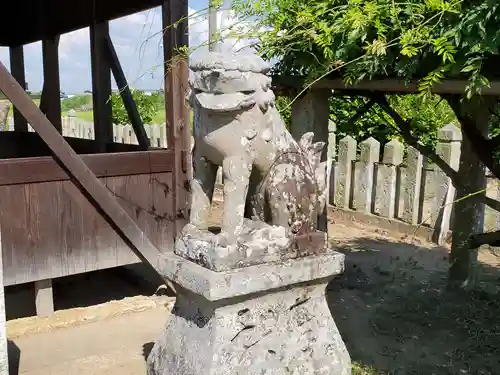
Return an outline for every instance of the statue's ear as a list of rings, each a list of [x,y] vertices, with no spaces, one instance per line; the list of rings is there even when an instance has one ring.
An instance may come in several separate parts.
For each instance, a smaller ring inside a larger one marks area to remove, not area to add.
[[[311,148],[312,144],[313,136],[314,138],[314,133],[312,132],[306,132],[308,133],[303,134],[300,140],[299,141],[299,146],[305,151],[307,151]]]
[[[311,147],[312,151],[312,153],[316,155],[317,154],[321,154],[326,144],[325,142],[320,142],[322,141],[314,143]]]

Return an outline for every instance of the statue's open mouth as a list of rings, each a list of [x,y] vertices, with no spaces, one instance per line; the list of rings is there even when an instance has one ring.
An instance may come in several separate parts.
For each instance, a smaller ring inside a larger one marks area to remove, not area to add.
[[[256,104],[255,92],[242,92],[226,94],[218,94],[203,92],[194,93],[194,99],[200,107],[217,112],[228,112],[241,110],[250,108]]]

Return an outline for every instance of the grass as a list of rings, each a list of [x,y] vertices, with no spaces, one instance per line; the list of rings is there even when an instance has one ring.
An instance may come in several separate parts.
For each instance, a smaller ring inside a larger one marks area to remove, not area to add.
[[[68,112],[71,108],[79,108],[92,106],[92,95],[76,95],[76,96],[62,100],[62,104],[63,110],[62,116],[66,116]],[[160,124],[165,123],[165,110],[160,108],[153,117],[151,123],[156,124]],[[80,119],[86,121],[93,122],[93,111],[80,111],[76,110],[76,116]]]
[[[166,117],[165,110],[161,108],[153,117],[152,123],[155,124],[164,124],[166,121]],[[86,121],[92,122],[93,120],[93,112],[91,111],[76,111],[76,114],[77,118]],[[191,125],[193,122],[193,114],[191,110],[190,112],[190,119]],[[62,112],[62,116],[67,116],[68,112]]]
[[[371,367],[363,366],[363,365],[356,362],[352,362],[352,375],[386,375],[386,373],[382,372],[379,371]]]
[[[92,122],[93,120],[93,112],[91,111],[76,111],[76,117],[81,120]],[[164,110],[162,110],[157,112],[153,118],[152,124],[161,124],[165,123],[165,114]],[[62,112],[62,116],[67,116],[69,112]]]
[[[166,122],[166,118],[165,109],[162,109],[156,113],[154,117],[153,115],[153,123],[156,124],[162,124]]]
[[[75,111],[76,113],[76,117],[81,120],[92,122],[93,120],[93,112],[91,111]],[[68,112],[70,111],[65,111],[63,112],[62,113],[63,118],[64,117],[68,116]]]

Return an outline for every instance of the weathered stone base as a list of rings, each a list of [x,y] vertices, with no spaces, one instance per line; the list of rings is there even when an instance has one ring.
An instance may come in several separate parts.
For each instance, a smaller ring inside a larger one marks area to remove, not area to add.
[[[228,245],[220,235],[206,231],[202,231],[190,224],[186,225],[176,242],[175,253],[180,256],[215,271],[223,271],[255,264],[278,260],[285,255],[290,247],[292,241],[287,237],[285,228],[281,227],[271,226],[263,222],[244,219],[242,231],[236,243]]]
[[[175,254],[192,261],[214,271],[226,271],[238,268],[242,268],[265,263],[279,262],[289,259],[293,259],[314,254],[326,253],[325,242],[326,238],[324,232],[313,232],[292,238],[288,236],[284,227],[272,226],[262,222],[248,219],[244,219],[241,233],[234,244],[225,243],[226,239],[219,234],[213,233],[207,230],[203,231],[188,223],[176,241]]]
[[[170,319],[148,358],[148,375],[279,375],[283,374],[308,375],[347,375],[351,373],[350,358],[328,307],[324,293],[328,281],[343,270],[343,255],[335,253],[286,261],[279,265],[261,265],[224,272],[210,271],[172,254],[165,256],[165,276],[177,283],[178,296]]]

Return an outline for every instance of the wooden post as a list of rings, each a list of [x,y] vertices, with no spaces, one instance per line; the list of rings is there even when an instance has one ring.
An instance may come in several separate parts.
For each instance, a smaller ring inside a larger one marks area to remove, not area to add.
[[[327,157],[329,136],[328,137],[329,119],[329,99],[331,95],[331,90],[318,89],[309,91],[303,96],[295,101],[292,105],[292,112],[291,135],[298,141],[306,132],[314,132],[313,142],[321,141],[326,143],[323,151],[321,161],[326,161]]]
[[[48,279],[44,280],[34,281],[35,295],[35,303],[37,316],[42,317],[46,317],[52,315],[54,312],[53,291],[52,286],[52,279]]]
[[[43,59],[43,65],[44,79],[42,95],[40,106],[42,111],[58,131],[62,133],[61,110],[60,89],[59,66],[59,58],[58,51],[59,37],[52,39],[47,39],[42,41]]]
[[[185,100],[188,89],[188,58],[181,50],[188,46],[188,0],[166,0],[162,6],[163,36],[165,83],[165,103],[168,147],[174,151],[173,197],[174,201],[174,210],[176,217],[175,224],[175,237],[188,220],[189,200],[189,179],[191,165],[190,161],[189,112]],[[177,27],[172,27],[175,23]]]
[[[0,231],[0,375],[9,375],[8,347],[7,335],[6,328],[6,319],[5,300],[4,291],[3,270],[2,253],[2,249],[1,228]]]
[[[90,36],[92,79],[92,90],[95,140],[98,144],[100,152],[106,152],[107,144],[113,141],[112,107],[110,102],[111,92],[111,71],[109,61],[105,56],[109,34],[109,25],[107,21],[100,23],[93,23],[90,27]]]
[[[314,132],[313,142],[321,141],[326,143],[321,156],[321,162],[327,162],[329,135],[328,131],[329,123],[329,99],[331,95],[331,90],[309,90],[305,95],[295,101],[292,105],[292,114],[291,133],[295,140],[299,141],[303,134],[310,132]],[[327,233],[327,205],[325,205],[325,211],[319,216],[318,229]],[[325,169],[325,177],[328,178],[328,171]],[[327,163],[325,163],[325,168],[327,167]]]
[[[26,91],[25,67],[24,60],[24,50],[22,45],[14,47],[10,47],[10,60],[11,72],[13,76]],[[28,125],[26,120],[14,106],[13,110],[14,126],[14,130],[17,132],[28,132]]]

